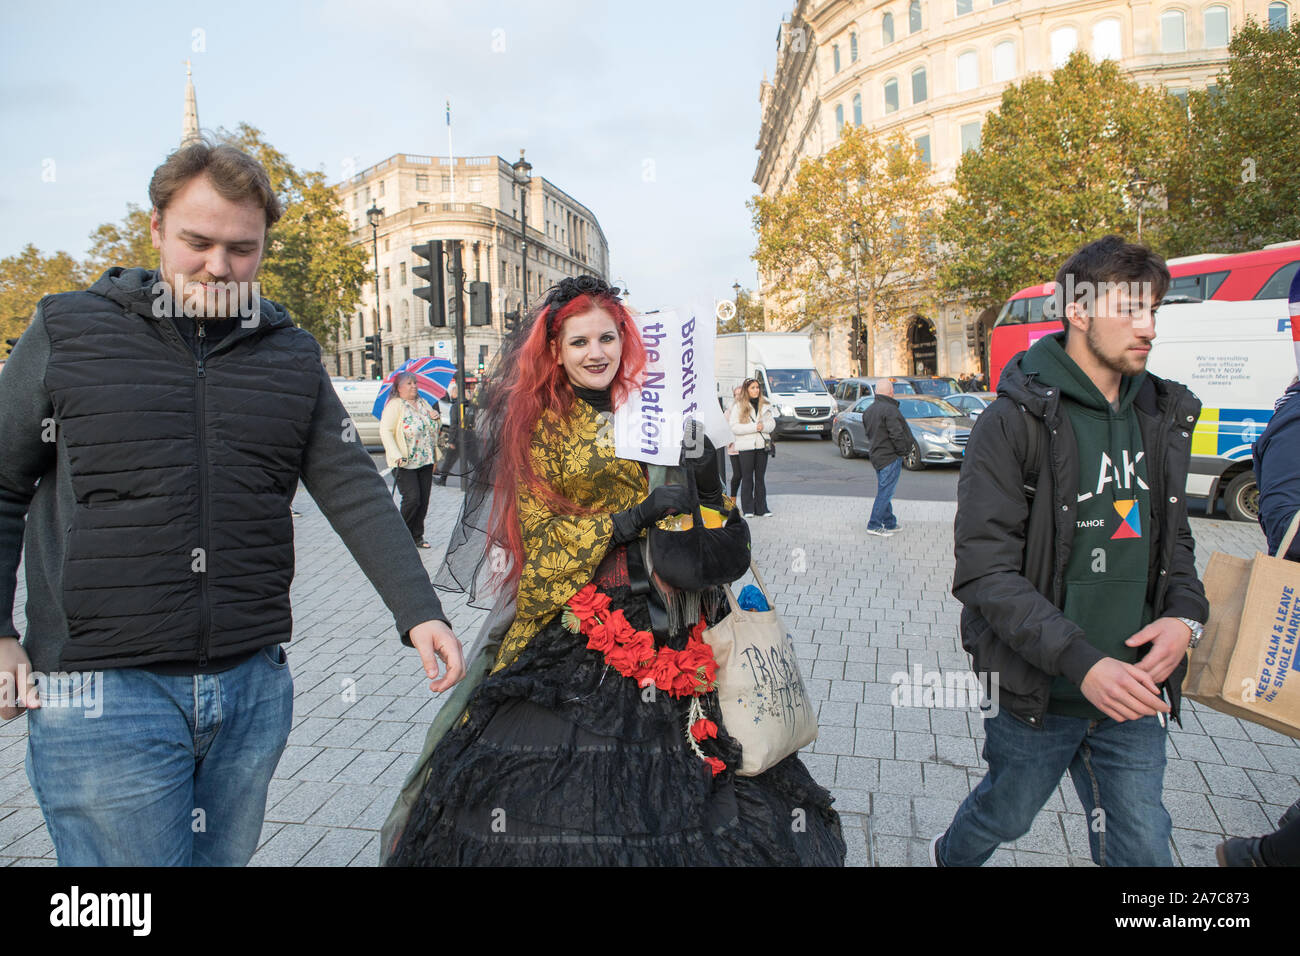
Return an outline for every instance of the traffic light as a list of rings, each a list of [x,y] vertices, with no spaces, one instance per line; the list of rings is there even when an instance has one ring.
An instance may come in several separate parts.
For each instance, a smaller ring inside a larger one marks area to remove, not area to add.
[[[468,283],[470,326],[483,326],[491,324],[491,305],[490,298],[491,292],[490,283],[481,281],[476,281]]]
[[[5,341],[8,347],[7,355],[12,354],[13,348],[18,344],[19,338],[7,338]]]
[[[446,327],[447,323],[445,274],[443,270],[443,241],[437,240],[411,246],[411,251],[417,257],[428,261],[429,265],[417,265],[412,268],[413,275],[430,283],[413,289],[414,294],[430,303],[429,321],[433,327]]]
[[[363,353],[363,362],[371,362],[375,363],[377,372],[382,376],[382,341],[381,334],[377,332],[376,334],[365,337],[365,345]]]

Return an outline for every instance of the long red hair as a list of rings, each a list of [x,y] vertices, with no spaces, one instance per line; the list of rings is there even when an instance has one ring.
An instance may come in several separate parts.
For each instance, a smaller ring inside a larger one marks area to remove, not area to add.
[[[613,320],[622,340],[620,366],[609,388],[612,408],[619,409],[632,389],[640,387],[647,357],[636,324],[623,304],[611,294],[579,295],[563,305],[543,307],[533,319],[516,354],[512,380],[502,383],[499,400],[493,403],[502,416],[496,435],[498,444],[493,475],[494,497],[489,526],[489,540],[506,550],[511,560],[495,577],[504,586],[513,587],[518,581],[525,557],[517,499],[520,483],[526,483],[557,514],[577,515],[595,513],[593,509],[576,504],[534,474],[529,451],[536,424],[547,410],[564,420],[570,413],[576,397],[567,376],[552,350],[567,319],[599,308]]]

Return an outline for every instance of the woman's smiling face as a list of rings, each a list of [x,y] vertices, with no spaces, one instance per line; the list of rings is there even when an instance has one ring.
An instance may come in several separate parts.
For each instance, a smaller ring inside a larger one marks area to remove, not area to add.
[[[558,364],[562,365],[572,385],[594,390],[603,390],[609,387],[620,367],[622,342],[615,320],[600,308],[593,307],[589,311],[570,317],[564,321],[554,348]]]

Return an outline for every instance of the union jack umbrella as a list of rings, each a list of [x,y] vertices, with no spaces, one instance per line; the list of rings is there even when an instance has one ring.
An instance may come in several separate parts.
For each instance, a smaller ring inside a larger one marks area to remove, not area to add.
[[[381,417],[396,378],[399,374],[408,373],[414,374],[418,393],[431,405],[447,395],[447,387],[455,376],[455,365],[447,359],[431,357],[420,357],[406,360],[385,377],[378,392],[372,413],[377,419]]]

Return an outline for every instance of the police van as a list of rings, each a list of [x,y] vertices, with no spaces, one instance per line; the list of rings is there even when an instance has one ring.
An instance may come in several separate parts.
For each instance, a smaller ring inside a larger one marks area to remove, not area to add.
[[[1160,305],[1156,313],[1156,334],[1147,367],[1152,373],[1187,386],[1204,405],[1192,439],[1192,458],[1186,496],[1206,500],[1206,512],[1212,515],[1221,497],[1230,519],[1250,521],[1258,520],[1258,492],[1253,471],[1251,448],[1273,414],[1274,403],[1297,375],[1287,298],[1248,301],[1206,301]]]

